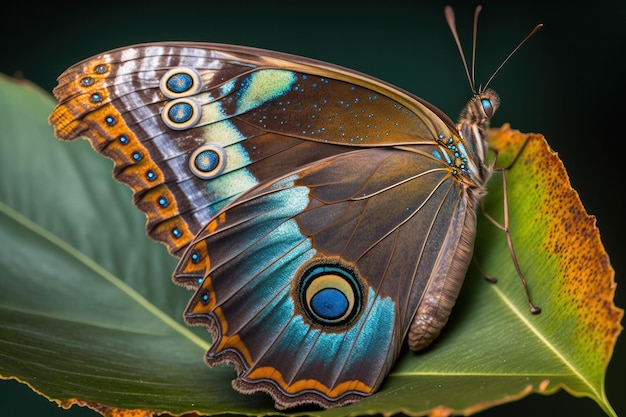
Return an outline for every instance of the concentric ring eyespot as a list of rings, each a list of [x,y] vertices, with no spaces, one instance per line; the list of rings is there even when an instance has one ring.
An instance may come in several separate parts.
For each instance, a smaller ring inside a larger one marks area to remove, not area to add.
[[[212,144],[208,144],[200,147],[191,154],[189,161],[189,167],[193,174],[198,177],[205,180],[214,178],[221,174],[225,167],[226,161],[226,154],[224,148],[218,145]]]
[[[165,124],[170,128],[174,130],[184,130],[193,127],[200,119],[202,115],[202,109],[198,102],[192,99],[186,98],[184,99],[178,99],[168,102],[161,111],[161,117]]]
[[[198,71],[190,67],[175,67],[164,74],[160,81],[159,86],[161,91],[165,97],[173,99],[197,94],[202,89],[202,79]]]
[[[94,85],[95,81],[94,78],[89,76],[86,76],[80,79],[80,85],[84,87],[88,87]]]
[[[298,290],[300,306],[309,320],[314,324],[326,327],[339,327],[351,323],[360,313],[364,299],[362,287],[354,270],[340,263],[326,264],[319,263],[312,266],[303,273],[299,283]]]
[[[97,74],[104,74],[108,72],[109,71],[109,67],[107,65],[103,64],[98,64],[93,67],[93,72]]]
[[[97,92],[93,92],[95,93],[92,93],[89,99],[90,102],[94,104],[100,103],[104,100],[103,95]]]

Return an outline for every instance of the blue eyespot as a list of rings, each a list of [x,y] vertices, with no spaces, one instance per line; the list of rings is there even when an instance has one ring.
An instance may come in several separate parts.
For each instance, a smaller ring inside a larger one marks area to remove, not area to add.
[[[188,67],[177,67],[170,70],[161,78],[159,86],[162,93],[168,98],[178,98],[197,94],[202,89],[202,79],[200,74],[194,68]]]
[[[103,98],[101,94],[97,93],[93,93],[90,97],[90,102],[94,103],[98,103],[103,101]]]
[[[202,146],[194,151],[190,157],[189,166],[193,174],[202,179],[209,179],[214,178],[221,174],[225,167],[226,161],[226,155],[225,151],[221,146],[212,144]]]
[[[184,73],[176,73],[169,77],[166,82],[167,88],[171,91],[175,93],[181,93],[186,91],[190,89],[193,85],[193,81],[192,77],[188,74]]]
[[[202,116],[202,109],[198,102],[190,98],[184,98],[182,99],[177,99],[170,102],[164,107],[161,114],[163,122],[170,128],[174,130],[181,130],[188,129],[195,126]]]
[[[199,252],[193,252],[191,256],[191,259],[192,263],[197,264],[200,260],[200,256]]]
[[[196,157],[194,162],[197,169],[203,172],[209,172],[214,170],[218,165],[220,161],[220,156],[215,150],[211,149],[207,149],[199,153]]]
[[[188,103],[177,103],[171,107],[168,111],[168,116],[171,121],[178,124],[184,123],[190,120],[193,115],[193,110],[192,106]]]
[[[94,72],[98,74],[103,74],[107,72],[107,68],[106,65],[102,64],[100,64],[94,67]]]
[[[362,309],[363,298],[363,291],[355,271],[348,267],[339,263],[335,264],[321,264],[314,265],[305,271],[299,283],[299,291],[300,305],[306,316],[313,324],[324,326],[341,326],[353,321]]]
[[[169,202],[167,198],[168,197],[162,196],[158,198],[158,204],[161,208],[165,208],[169,206]]]

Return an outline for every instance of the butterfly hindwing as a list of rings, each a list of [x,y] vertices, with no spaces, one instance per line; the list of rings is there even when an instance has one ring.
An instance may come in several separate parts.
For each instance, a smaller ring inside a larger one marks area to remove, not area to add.
[[[183,256],[174,277],[189,280],[188,267],[204,266],[201,284],[187,309],[186,318],[189,323],[209,327],[215,340],[206,358],[211,366],[224,362],[234,363],[240,374],[233,386],[244,392],[267,391],[273,396],[278,407],[283,408],[302,403],[312,403],[327,407],[353,402],[375,391],[389,371],[400,351],[414,314],[434,276],[447,274],[442,246],[458,243],[462,227],[451,214],[464,210],[459,184],[440,161],[410,149],[368,148],[334,156],[252,189],[233,201],[200,233]]]

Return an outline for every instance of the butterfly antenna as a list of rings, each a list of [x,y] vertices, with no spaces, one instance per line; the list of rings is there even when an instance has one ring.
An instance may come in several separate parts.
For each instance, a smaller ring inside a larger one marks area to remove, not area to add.
[[[482,9],[482,5],[476,7],[474,18],[473,32],[472,55],[472,70],[471,77],[473,82],[472,85],[472,89],[474,90],[475,75],[476,47],[477,41],[478,19],[479,14]]]
[[[512,57],[523,44],[531,37],[543,27],[543,24],[538,24],[517,46],[513,49],[500,65],[493,73],[485,85],[481,88],[481,92],[482,91],[486,90],[491,81],[508,60]]]
[[[455,19],[454,11],[451,6],[447,5],[444,10],[446,20],[453,36],[460,54],[469,83],[473,93],[476,93],[473,76],[474,72],[474,60],[472,57],[472,76],[470,74],[463,50],[456,30]],[[479,5],[475,14],[475,19],[477,19],[478,13],[481,10]]]

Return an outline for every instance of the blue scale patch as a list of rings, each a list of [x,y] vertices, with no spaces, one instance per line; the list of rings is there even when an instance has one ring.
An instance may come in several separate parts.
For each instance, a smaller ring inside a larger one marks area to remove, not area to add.
[[[237,113],[244,113],[278,97],[283,95],[290,90],[292,85],[296,82],[297,78],[293,72],[284,70],[259,70],[251,74],[243,80],[241,88],[237,93],[238,97],[237,102]]]
[[[215,169],[220,161],[220,156],[213,150],[205,150],[197,155],[195,161],[195,166],[200,170],[205,172],[209,172]]]
[[[454,138],[440,134],[438,138],[438,143],[448,151],[441,152],[436,150],[431,153],[438,159],[446,162],[450,167],[455,169],[458,168],[464,173],[468,174],[470,171],[468,167],[468,158],[466,150],[461,141],[455,143]]]
[[[194,113],[193,107],[187,103],[177,103],[172,106],[169,110],[168,115],[170,119],[175,123],[181,124],[186,122],[191,119]]]
[[[188,74],[184,73],[177,73],[170,77],[169,78],[166,83],[168,89],[176,93],[182,93],[190,89],[193,85],[193,81],[192,77]]]
[[[375,291],[370,288],[368,300],[362,316],[343,332],[327,332],[306,323],[301,315],[295,315],[289,322],[285,331],[286,339],[313,344],[307,355],[302,358],[303,362],[298,368],[304,373],[305,368],[316,370],[323,366],[331,367],[336,370],[343,368],[348,374],[355,374],[354,368],[361,367],[363,363],[385,363],[392,349],[387,344],[383,345],[373,343],[374,340],[393,340],[393,331],[395,316],[395,303],[389,298],[381,298],[375,295]],[[288,351],[285,355],[293,356]]]
[[[349,304],[347,299],[344,293],[334,288],[326,288],[316,293],[312,298],[310,304],[315,313],[315,314],[328,320],[334,320],[343,316],[348,308]]]
[[[237,79],[234,79],[229,81],[220,87],[220,95],[224,96],[230,94],[233,90],[235,88]]]

